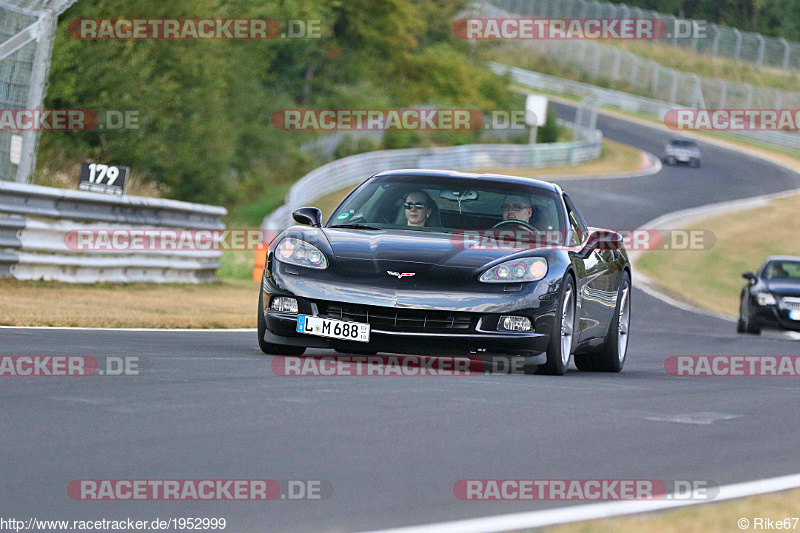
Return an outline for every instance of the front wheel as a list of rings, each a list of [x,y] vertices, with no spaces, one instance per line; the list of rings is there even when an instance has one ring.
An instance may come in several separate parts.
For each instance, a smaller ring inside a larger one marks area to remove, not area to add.
[[[753,335],[761,335],[761,326],[755,318],[748,312],[745,321],[745,333]]]
[[[737,323],[737,333],[746,333],[746,322],[744,316],[744,296],[742,296],[742,302],[741,300],[740,305]]]
[[[631,285],[629,273],[624,272],[618,295],[614,318],[611,324],[602,351],[575,355],[575,363],[578,369],[585,371],[618,372],[622,370],[626,359],[631,315]]]
[[[546,363],[537,369],[537,374],[562,375],[566,373],[571,356],[575,331],[576,301],[575,286],[571,276],[567,274],[564,279],[562,285],[561,297],[555,319],[546,354]]]
[[[258,305],[258,341],[259,347],[265,354],[272,355],[301,355],[305,352],[306,348],[301,346],[295,346],[276,344],[264,341],[264,336],[266,332],[266,323],[263,312],[263,292],[260,291]]]

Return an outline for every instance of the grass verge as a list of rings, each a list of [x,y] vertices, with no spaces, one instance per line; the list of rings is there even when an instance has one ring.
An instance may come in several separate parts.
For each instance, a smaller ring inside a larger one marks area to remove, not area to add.
[[[702,229],[712,231],[717,239],[715,245],[709,250],[689,250],[683,251],[657,250],[644,253],[637,262],[637,268],[642,271],[659,287],[701,307],[732,316],[737,316],[740,292],[745,283],[740,274],[746,271],[755,271],[768,255],[800,255],[800,243],[797,239],[797,218],[800,211],[800,195],[776,200],[769,206],[734,212],[697,222],[687,229]]]
[[[229,280],[199,285],[173,284],[164,285],[142,284],[115,285],[111,284],[79,285],[40,281],[7,280],[0,280],[0,326],[17,326],[172,328],[245,328],[256,327],[258,292],[258,282]]]

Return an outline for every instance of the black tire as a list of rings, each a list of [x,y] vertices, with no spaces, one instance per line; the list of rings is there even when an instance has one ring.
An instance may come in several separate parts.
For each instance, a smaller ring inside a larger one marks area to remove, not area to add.
[[[742,334],[746,332],[745,320],[743,316],[743,307],[744,295],[742,295],[740,299],[740,305],[737,322],[737,327],[736,329],[737,333]]]
[[[747,320],[745,324],[745,333],[753,335],[761,335],[761,326],[752,316],[748,316]]]
[[[549,375],[564,375],[568,368],[571,354],[574,344],[574,340],[576,317],[576,294],[575,285],[571,275],[567,274],[562,283],[562,287],[552,331],[546,353],[547,359],[545,364],[538,367],[535,373]],[[570,316],[570,307],[572,323],[571,327],[567,324],[565,330],[564,318]],[[569,332],[568,341],[562,342],[565,332]],[[564,343],[568,343],[567,353],[561,348]]]
[[[743,318],[740,315],[737,321],[737,333],[741,334],[746,332],[745,325]]]
[[[743,312],[744,326],[744,333],[754,335],[761,335],[761,326],[756,319],[755,319],[750,311],[749,301],[747,307]]]
[[[259,293],[258,310],[258,344],[263,353],[270,355],[301,355],[305,352],[306,348],[301,346],[293,346],[269,343],[264,341],[264,335],[266,331],[266,322],[263,313],[263,293],[260,289]]]
[[[627,272],[623,272],[623,276],[618,291],[617,304],[615,308],[615,313],[604,344],[601,350],[575,355],[574,358],[576,367],[582,371],[620,372],[626,360],[631,311],[631,286],[630,277]],[[625,327],[620,328],[621,321]]]

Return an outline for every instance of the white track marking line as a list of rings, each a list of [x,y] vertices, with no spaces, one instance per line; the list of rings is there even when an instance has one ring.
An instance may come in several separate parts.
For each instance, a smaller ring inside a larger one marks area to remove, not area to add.
[[[559,524],[621,516],[646,512],[661,511],[681,507],[706,503],[711,503],[787,490],[800,487],[800,474],[784,476],[721,486],[717,497],[712,500],[685,500],[669,499],[650,501],[618,501],[569,506],[559,508],[478,518],[372,531],[371,533],[488,533],[552,526]]]

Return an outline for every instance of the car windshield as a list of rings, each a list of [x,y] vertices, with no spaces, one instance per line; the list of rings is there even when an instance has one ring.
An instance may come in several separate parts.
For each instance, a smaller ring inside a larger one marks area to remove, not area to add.
[[[682,148],[696,148],[696,144],[694,141],[688,140],[674,140],[670,142],[672,146]]]
[[[342,226],[369,229],[396,229],[452,233],[457,231],[490,229],[507,219],[521,220],[537,230],[563,230],[565,226],[560,196],[554,191],[533,185],[528,186],[478,178],[391,175],[369,180],[350,195],[333,213],[327,223],[327,227]],[[508,223],[502,227],[519,230],[519,224]]]
[[[785,280],[800,281],[800,261],[772,261],[764,268],[764,278],[768,280]]]

